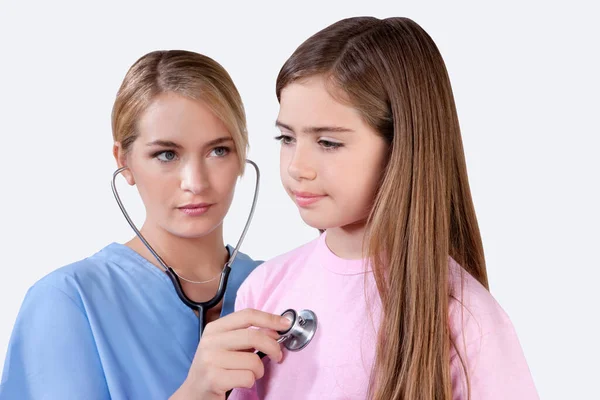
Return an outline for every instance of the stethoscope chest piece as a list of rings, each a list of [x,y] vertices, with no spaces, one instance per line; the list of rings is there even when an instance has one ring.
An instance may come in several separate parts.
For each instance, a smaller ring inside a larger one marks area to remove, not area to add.
[[[291,324],[290,328],[287,330],[278,332],[281,336],[278,341],[284,345],[289,351],[300,351],[308,345],[314,336],[317,329],[318,321],[315,313],[310,310],[302,310],[298,312],[291,309],[289,309],[280,315],[289,319]]]

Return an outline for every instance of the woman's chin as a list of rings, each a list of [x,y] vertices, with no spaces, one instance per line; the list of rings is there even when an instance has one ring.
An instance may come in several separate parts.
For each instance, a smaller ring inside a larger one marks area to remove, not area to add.
[[[192,224],[191,226],[181,227],[174,227],[173,229],[169,229],[169,232],[175,236],[179,237],[183,239],[199,239],[209,235],[217,228],[222,224],[220,223],[218,224]]]

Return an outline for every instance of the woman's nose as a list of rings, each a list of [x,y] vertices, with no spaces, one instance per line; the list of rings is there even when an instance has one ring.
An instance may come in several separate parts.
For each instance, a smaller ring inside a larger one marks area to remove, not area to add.
[[[209,181],[206,166],[205,167],[201,161],[190,161],[183,166],[181,172],[181,184],[180,186],[182,190],[191,192],[193,194],[199,194],[209,186]]]

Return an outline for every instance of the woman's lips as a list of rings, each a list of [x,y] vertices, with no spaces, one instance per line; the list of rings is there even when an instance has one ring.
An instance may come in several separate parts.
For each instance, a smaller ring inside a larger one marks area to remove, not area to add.
[[[198,216],[203,214],[207,212],[212,205],[213,204],[203,203],[200,203],[196,204],[188,204],[177,208],[184,213],[189,216]]]

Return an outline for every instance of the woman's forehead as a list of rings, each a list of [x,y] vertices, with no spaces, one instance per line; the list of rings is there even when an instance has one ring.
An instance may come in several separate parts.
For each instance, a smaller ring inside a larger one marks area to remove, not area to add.
[[[182,145],[196,145],[222,138],[231,138],[232,136],[223,122],[219,119],[205,102],[188,98],[174,93],[165,93],[156,98],[140,117],[137,127],[139,137],[146,141],[166,140],[178,143]]]

